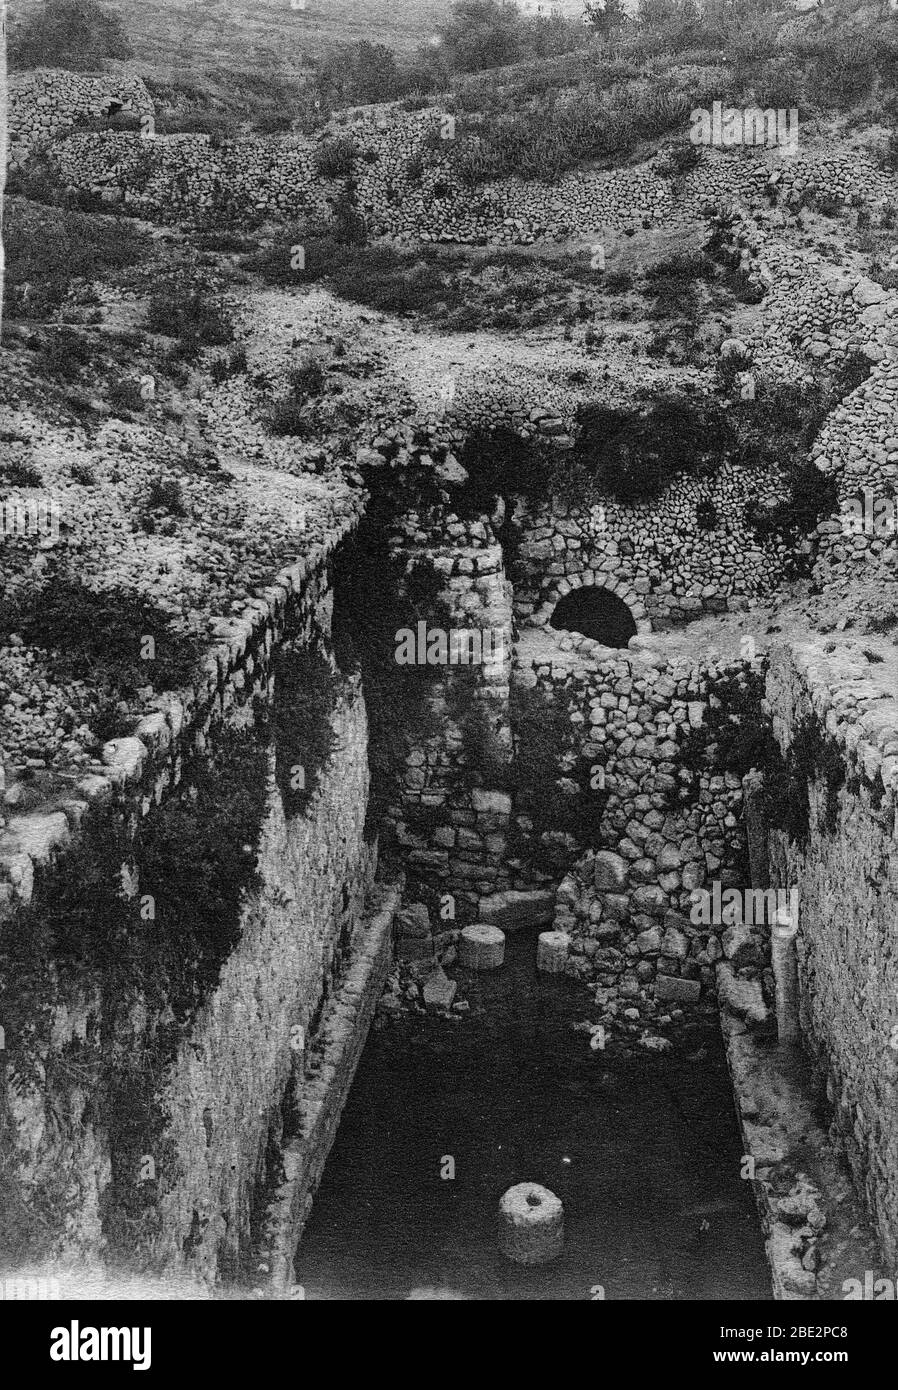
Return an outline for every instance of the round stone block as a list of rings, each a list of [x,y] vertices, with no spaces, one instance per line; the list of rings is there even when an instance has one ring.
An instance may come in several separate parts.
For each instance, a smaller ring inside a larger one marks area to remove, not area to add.
[[[539,933],[537,949],[537,970],[547,973],[563,973],[569,954],[571,939],[566,933],[559,931]]]
[[[499,928],[486,924],[473,924],[462,929],[458,940],[459,954],[459,963],[464,967],[477,970],[490,970],[500,967],[504,962],[505,935]]]
[[[562,1203],[558,1197],[539,1184],[525,1182],[512,1187],[500,1198],[498,1243],[501,1252],[511,1260],[524,1265],[539,1265],[553,1260],[561,1254],[564,1242],[564,1216]]]

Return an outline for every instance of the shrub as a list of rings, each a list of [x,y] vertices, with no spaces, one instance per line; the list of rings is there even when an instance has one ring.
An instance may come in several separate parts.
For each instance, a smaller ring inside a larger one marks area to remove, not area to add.
[[[210,366],[210,374],[213,382],[218,385],[236,375],[244,373],[247,369],[247,357],[245,347],[241,344],[233,349],[229,355],[217,357]]]
[[[358,155],[357,147],[351,137],[339,136],[323,140],[318,147],[315,157],[316,170],[322,178],[336,178],[352,174],[354,162]]]
[[[684,253],[680,252],[649,268],[645,275],[646,289],[654,300],[650,313],[651,318],[664,318],[674,315],[694,315],[698,308],[697,282],[711,278],[714,272],[713,262],[703,253]]]
[[[187,515],[187,509],[184,502],[183,491],[180,483],[177,479],[164,476],[160,474],[149,486],[144,505],[146,511],[163,510],[174,516],[182,517]]]
[[[239,133],[240,125],[236,119],[224,112],[211,109],[192,110],[172,112],[158,118],[156,122],[157,133],[169,135],[182,134],[196,134],[209,136],[214,148],[227,140],[234,140]]]
[[[150,298],[146,325],[149,331],[178,339],[181,353],[184,357],[195,356],[202,346],[222,346],[233,341],[234,328],[226,307],[220,299],[210,298],[203,290],[179,279],[171,281]]]
[[[0,462],[0,482],[7,486],[18,488],[36,488],[41,487],[43,482],[41,474],[30,465],[18,460]]]
[[[13,28],[9,41],[9,62],[11,67],[22,69],[46,67],[93,71],[100,69],[106,59],[127,59],[133,56],[121,18],[92,0],[43,0],[41,8]]]
[[[298,401],[310,396],[318,395],[323,391],[326,380],[326,375],[321,363],[317,357],[310,353],[303,358],[300,364],[292,368],[287,376],[293,395]]]
[[[276,762],[276,777],[286,814],[290,818],[306,810],[318,784],[322,768],[331,754],[336,740],[332,719],[335,702],[337,676],[320,650],[307,645],[297,646],[290,641],[279,646],[274,663],[274,731]]]
[[[891,171],[898,170],[898,131],[892,131],[885,143],[878,152],[880,161],[883,167]],[[860,213],[857,220],[860,227]],[[867,217],[869,223],[869,213]]]
[[[257,244],[256,239],[244,233],[228,229],[198,232],[193,240],[198,249],[208,251],[226,253],[232,252],[245,253],[255,251]]]
[[[710,499],[703,499],[696,505],[696,521],[699,528],[703,530],[712,530],[717,526],[719,518],[716,506]]]
[[[116,413],[120,411],[138,412],[144,409],[144,401],[141,395],[139,382],[133,378],[121,377],[112,381],[108,386],[107,393],[110,405]]]
[[[6,645],[9,634],[18,633],[26,644],[47,652],[46,665],[51,679],[59,683],[86,681],[92,690],[113,695],[117,699],[135,699],[139,690],[149,686],[158,692],[187,686],[196,672],[200,649],[196,639],[173,628],[170,618],[144,598],[115,589],[95,592],[63,572],[53,575],[44,586],[17,598],[0,598],[0,645]],[[153,637],[155,659],[142,659],[145,637]]]
[[[579,437],[576,452],[601,490],[628,503],[656,495],[676,474],[710,472],[721,461],[734,442],[728,417],[719,402],[705,398],[697,401],[673,394],[654,399],[646,412],[619,410],[596,404],[581,405],[578,414]]]
[[[491,512],[498,496],[516,495],[524,497],[544,495],[549,470],[540,446],[506,425],[488,429],[480,427],[470,431],[458,455],[459,461],[470,477],[464,491],[464,507],[474,515]]]
[[[89,365],[92,357],[90,340],[85,336],[68,327],[52,330],[44,348],[44,357],[48,374],[52,377],[66,381],[73,381],[79,377],[83,369]]]
[[[302,438],[310,436],[315,431],[315,417],[306,402],[299,400],[292,394],[273,402],[265,418],[265,426],[271,434],[280,437],[297,437]]]
[[[870,93],[875,75],[876,45],[865,35],[854,35],[829,41],[822,46],[813,67],[814,95],[824,104],[844,109],[857,103]]]
[[[702,158],[702,152],[700,147],[690,141],[682,141],[667,147],[658,168],[658,172],[669,177],[681,176],[695,169],[700,165]]]
[[[6,252],[5,291],[8,309],[15,315],[44,319],[61,306],[75,280],[114,279],[123,271],[148,255],[149,242],[147,237],[130,226],[106,217],[95,217],[59,208],[34,207],[8,198],[4,211],[4,240]]]
[[[804,76],[801,68],[788,56],[773,58],[762,64],[752,83],[752,90],[756,105],[765,110],[770,108],[788,110],[794,107],[801,107],[804,101]]]

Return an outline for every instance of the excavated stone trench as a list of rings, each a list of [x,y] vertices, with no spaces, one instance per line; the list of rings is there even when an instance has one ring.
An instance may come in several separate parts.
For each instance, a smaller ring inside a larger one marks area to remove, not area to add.
[[[741,1145],[719,1030],[696,1028],[689,1056],[665,1057],[591,1048],[588,1034],[574,1030],[588,1010],[588,997],[572,980],[536,974],[534,932],[525,930],[507,937],[506,963],[494,974],[455,971],[471,1007],[467,1015],[415,1017],[370,1034],[295,1264],[306,1299],[764,1299],[772,1296],[751,1186],[740,1179]],[[543,1184],[565,1204],[565,1249],[559,1260],[534,1269],[513,1264],[496,1245],[498,1201],[507,1188],[526,1180]]]

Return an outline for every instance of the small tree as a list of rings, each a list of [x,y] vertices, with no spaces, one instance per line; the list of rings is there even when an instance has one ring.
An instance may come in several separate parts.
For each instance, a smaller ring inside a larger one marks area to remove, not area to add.
[[[9,40],[9,63],[12,68],[27,69],[43,66],[80,70],[90,70],[100,68],[105,59],[128,59],[133,53],[120,17],[104,9],[94,0],[44,0],[40,10],[15,28]]]
[[[629,23],[629,18],[621,0],[585,0],[584,9],[584,20],[591,29],[603,37],[610,37],[617,33]]]
[[[451,67],[457,71],[476,72],[517,62],[525,46],[524,36],[525,24],[514,3],[500,3],[496,0],[455,0],[450,21],[441,31],[444,51]]]

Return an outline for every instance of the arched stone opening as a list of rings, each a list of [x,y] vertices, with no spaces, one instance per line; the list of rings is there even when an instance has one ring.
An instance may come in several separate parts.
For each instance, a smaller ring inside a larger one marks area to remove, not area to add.
[[[574,590],[559,600],[552,614],[550,624],[553,628],[574,631],[612,648],[623,648],[638,631],[636,620],[626,603],[609,589],[593,586],[585,586]]]

